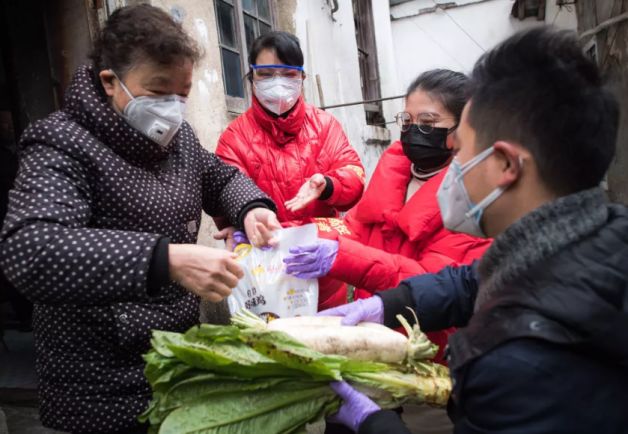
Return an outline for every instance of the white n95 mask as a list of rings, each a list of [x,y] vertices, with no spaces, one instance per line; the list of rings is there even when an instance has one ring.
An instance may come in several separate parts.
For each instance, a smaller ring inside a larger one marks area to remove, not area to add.
[[[177,95],[153,96],[146,96],[134,97],[122,81],[118,78],[122,88],[131,99],[124,109],[121,115],[131,126],[161,146],[166,147],[172,140],[178,131],[183,121],[187,99]]]
[[[261,104],[267,109],[273,113],[280,115],[290,110],[296,103],[301,95],[302,87],[302,78],[291,78],[276,76],[275,77],[263,80],[253,81],[253,86],[255,95]]]

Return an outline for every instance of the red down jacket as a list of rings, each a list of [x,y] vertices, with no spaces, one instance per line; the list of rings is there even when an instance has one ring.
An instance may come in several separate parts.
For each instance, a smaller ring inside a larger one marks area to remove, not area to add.
[[[375,292],[395,287],[404,279],[415,275],[440,271],[444,266],[467,264],[480,257],[489,246],[492,241],[449,231],[443,225],[437,200],[437,191],[445,174],[445,170],[429,180],[404,204],[408,185],[411,178],[410,162],[403,152],[401,142],[394,142],[382,155],[367,189],[357,206],[348,213],[343,221],[336,219],[316,219],[321,237],[337,239],[339,243],[338,255],[328,275],[319,282],[319,306],[321,310],[345,303],[347,297],[346,286],[339,280],[355,286],[354,299],[368,298]],[[431,340],[443,348],[447,339],[447,331],[427,334]]]
[[[300,98],[293,110],[286,118],[277,118],[268,114],[254,97],[252,107],[230,124],[221,136],[215,153],[229,164],[237,167],[252,179],[258,187],[271,197],[277,206],[277,214],[280,221],[298,221],[311,217],[333,217],[355,205],[360,198],[364,188],[364,169],[357,154],[350,144],[339,122],[330,114],[306,103]],[[293,213],[285,209],[284,202],[294,197],[308,178],[319,172],[331,179],[333,186],[332,195],[325,200],[317,200],[304,209]]]

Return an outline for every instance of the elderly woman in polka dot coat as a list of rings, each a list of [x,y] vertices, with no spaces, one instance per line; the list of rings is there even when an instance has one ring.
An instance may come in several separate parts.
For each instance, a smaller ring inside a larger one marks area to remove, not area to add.
[[[199,58],[199,49],[166,12],[145,4],[116,10],[107,23],[93,52],[94,66],[79,68],[67,93],[63,109],[30,126],[21,139],[19,176],[10,197],[10,207],[1,236],[0,263],[12,283],[35,304],[34,322],[41,403],[41,418],[45,426],[75,433],[146,432],[136,419],[149,403],[150,390],[143,374],[142,354],[148,350],[151,329],[184,331],[198,322],[200,297],[215,302],[227,296],[243,274],[232,253],[195,244],[202,210],[245,229],[249,238],[261,245],[271,241],[270,232],[278,226],[273,203],[246,176],[202,148],[191,127],[182,119],[185,100],[191,88],[193,63]]]

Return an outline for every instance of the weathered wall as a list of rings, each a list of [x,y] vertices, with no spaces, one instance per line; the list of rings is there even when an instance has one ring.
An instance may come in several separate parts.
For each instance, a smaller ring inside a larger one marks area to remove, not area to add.
[[[619,100],[621,108],[621,115],[620,126],[617,143],[617,152],[608,173],[608,192],[611,199],[628,205],[628,62],[628,21],[624,21],[603,30],[591,37],[583,38],[583,44],[588,44],[591,40],[595,40],[597,44],[597,57],[601,70],[608,78],[611,87]],[[628,12],[628,0],[578,0],[577,7],[579,26],[579,32],[583,33],[612,17]]]
[[[468,73],[482,54],[519,30],[546,23],[532,18],[521,21],[509,15],[514,3],[510,0],[472,1],[458,1],[459,6],[445,10],[439,9],[429,13],[419,13],[419,10],[435,6],[432,1],[416,0],[392,8],[392,29],[395,42],[395,54],[398,71],[400,90],[405,89],[417,75],[426,70],[434,68],[447,68]],[[564,9],[559,13],[554,1],[548,0],[546,12],[546,22],[550,23],[556,17],[556,24],[575,29],[575,13]]]
[[[381,93],[383,97],[391,97],[401,95],[405,93],[398,84],[398,76],[397,72],[398,68],[396,57],[397,42],[393,37],[391,17],[391,13],[388,1],[384,1],[372,0],[373,13],[379,68],[379,72],[381,88]],[[397,99],[382,102],[384,115],[387,122],[391,122],[387,126],[393,139],[399,138],[399,129],[393,121],[396,114],[403,110],[404,106],[404,99]]]
[[[444,68],[469,73],[480,56],[519,30],[543,24],[553,24],[559,27],[576,30],[576,14],[573,8],[559,8],[554,0],[548,0],[546,8],[546,21],[541,21],[531,18],[521,21],[510,16],[513,0],[461,0],[453,1],[446,10],[436,8],[433,0],[414,0],[390,8],[392,39],[394,43],[394,63],[397,73],[396,89],[391,83],[390,93],[403,94],[410,83],[424,71],[435,68]],[[397,103],[397,108],[401,108],[401,103]]]
[[[273,0],[275,7],[275,24],[278,29],[295,34],[296,30],[294,17],[296,10],[297,4],[297,0]]]

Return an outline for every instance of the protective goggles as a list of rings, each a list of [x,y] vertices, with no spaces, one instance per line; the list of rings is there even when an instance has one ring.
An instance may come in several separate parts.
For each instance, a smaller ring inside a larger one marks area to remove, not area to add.
[[[265,64],[263,65],[250,65],[253,77],[256,80],[261,80],[270,79],[276,76],[287,78],[301,78],[304,70],[302,66],[281,65],[271,64]]]

